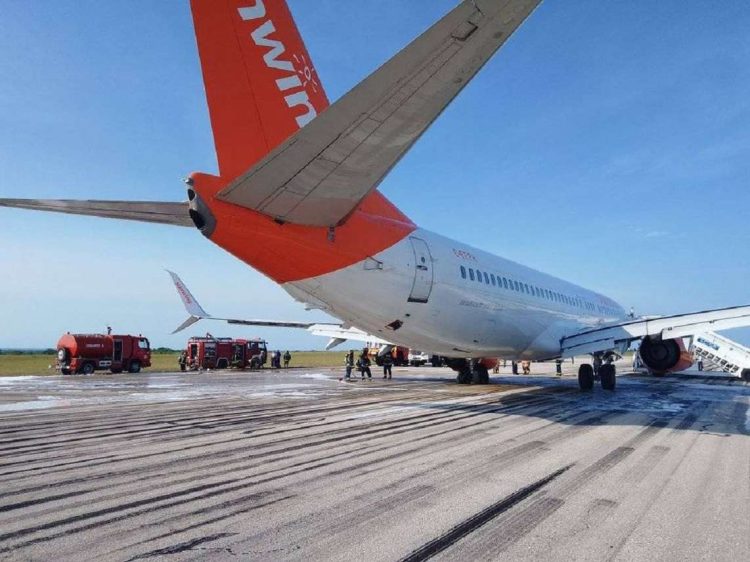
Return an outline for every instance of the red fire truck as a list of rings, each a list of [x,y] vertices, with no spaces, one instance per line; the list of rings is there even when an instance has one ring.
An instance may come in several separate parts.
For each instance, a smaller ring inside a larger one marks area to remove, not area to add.
[[[138,373],[142,368],[151,366],[151,354],[149,340],[143,336],[90,334],[73,334],[67,333],[61,337],[57,344],[57,368],[65,375],[75,373],[91,374],[97,370],[107,369],[114,373],[119,373],[124,370],[133,373]]]
[[[267,357],[267,342],[261,339],[235,339],[226,337],[218,338],[209,335],[205,337],[192,337],[187,343],[185,369],[193,370],[206,369],[225,369],[230,368],[244,369],[248,367],[255,369],[261,368],[265,364]]]

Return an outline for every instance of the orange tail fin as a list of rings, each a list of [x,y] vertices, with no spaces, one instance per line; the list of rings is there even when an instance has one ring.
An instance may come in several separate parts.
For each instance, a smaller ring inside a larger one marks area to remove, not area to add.
[[[221,176],[229,180],[237,177],[328,106],[328,100],[285,0],[190,0],[218,161]]]

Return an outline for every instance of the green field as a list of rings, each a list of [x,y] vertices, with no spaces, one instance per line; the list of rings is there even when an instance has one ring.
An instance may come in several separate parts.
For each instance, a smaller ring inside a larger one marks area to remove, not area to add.
[[[0,376],[35,375],[51,375],[58,374],[54,367],[56,360],[55,354],[43,354],[0,354]],[[341,351],[333,352],[306,351],[302,352],[292,352],[291,367],[337,367],[343,365],[345,352]],[[146,371],[178,371],[177,353],[154,353],[152,357],[152,366]]]

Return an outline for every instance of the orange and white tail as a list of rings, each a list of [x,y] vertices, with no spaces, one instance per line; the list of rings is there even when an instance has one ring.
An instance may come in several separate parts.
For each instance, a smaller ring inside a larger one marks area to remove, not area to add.
[[[240,175],[327,107],[329,102],[285,0],[190,0],[218,162],[221,176],[228,180]]]

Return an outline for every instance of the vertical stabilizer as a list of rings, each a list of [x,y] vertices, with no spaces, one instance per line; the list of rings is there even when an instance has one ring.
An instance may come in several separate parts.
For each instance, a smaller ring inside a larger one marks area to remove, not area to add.
[[[328,100],[285,0],[190,0],[220,173],[226,180],[237,177],[328,106]]]

